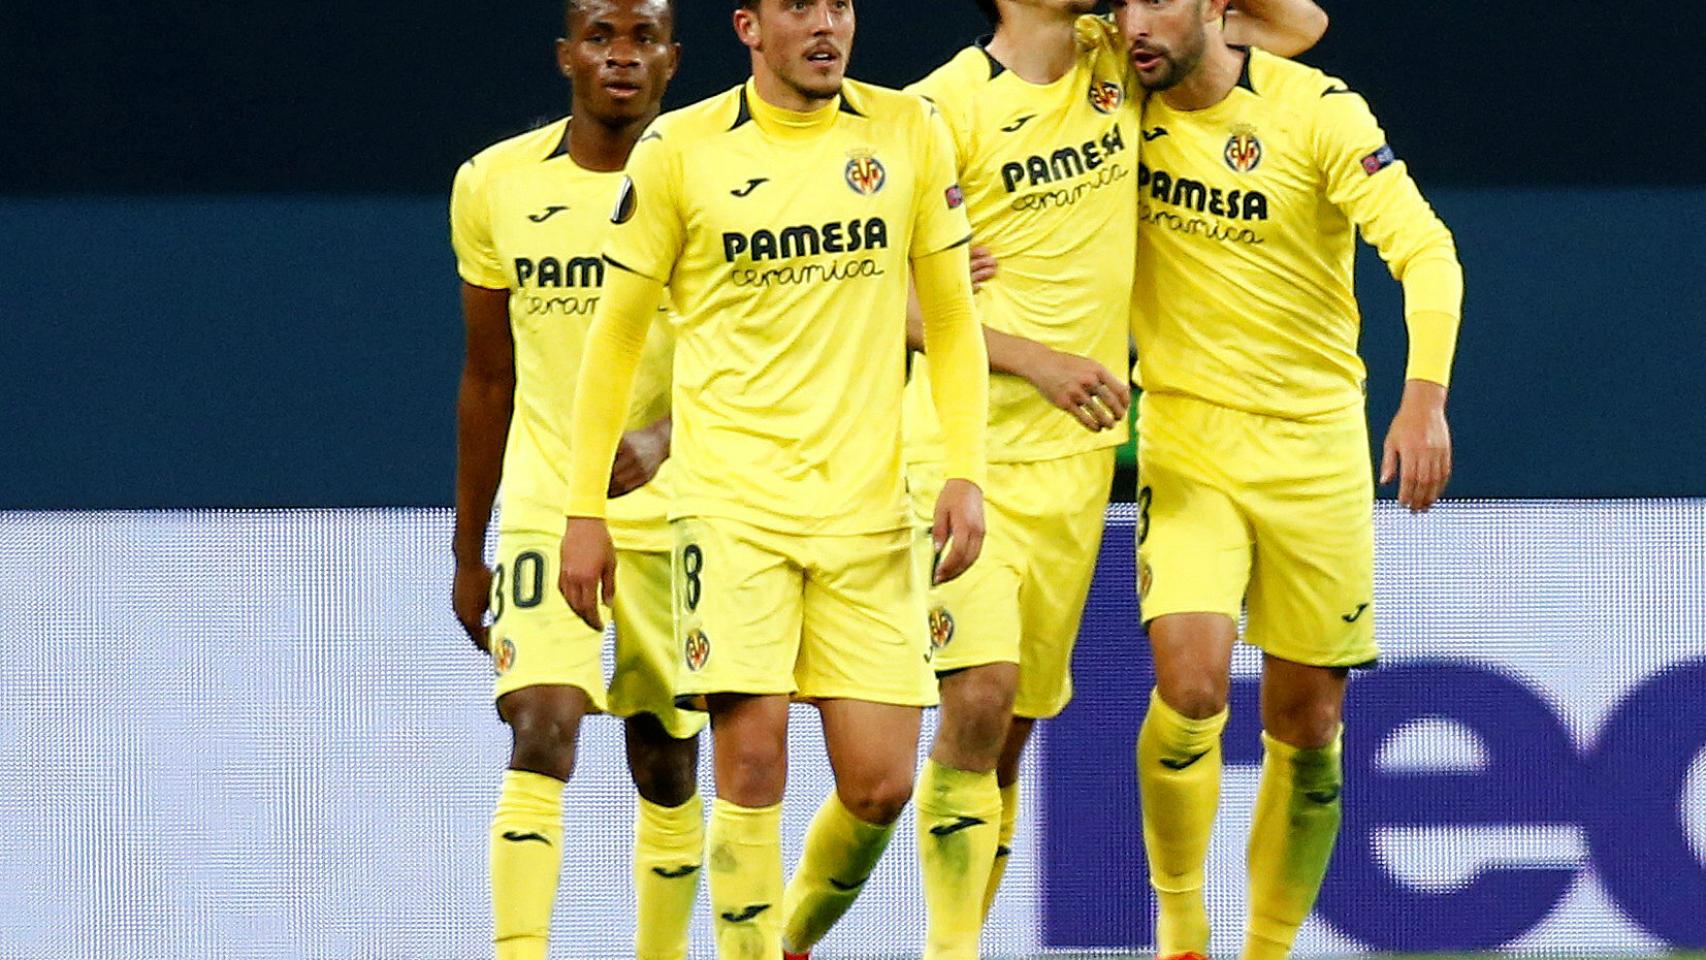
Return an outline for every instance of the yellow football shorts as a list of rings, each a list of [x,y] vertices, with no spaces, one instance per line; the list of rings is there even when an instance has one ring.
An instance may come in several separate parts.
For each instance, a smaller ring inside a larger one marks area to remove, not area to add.
[[[495,618],[487,635],[496,676],[493,697],[534,685],[570,685],[585,690],[595,710],[625,717],[647,712],[656,716],[671,736],[687,739],[704,727],[704,715],[677,709],[674,697],[675,666],[670,583],[670,554],[617,550],[617,587],[613,609],[606,616],[614,625],[614,669],[607,688],[603,663],[604,637],[590,629],[570,610],[557,588],[560,537],[539,533],[503,531],[500,538],[489,608]]]
[[[989,464],[985,493],[987,533],[979,560],[964,574],[950,583],[930,587],[929,612],[935,671],[941,673],[999,662],[1017,663],[1020,667],[1014,711],[1017,716],[1036,719],[1056,716],[1072,698],[1071,659],[1099,551],[1116,454],[1112,447],[1051,460]],[[942,482],[939,464],[919,463],[907,468],[914,514],[926,542]]]
[[[936,702],[935,682],[929,668],[922,560],[928,563],[928,553],[918,551],[912,530],[838,536],[783,534],[728,518],[698,517],[675,520],[674,587],[678,668],[676,687],[680,702],[702,710],[705,695],[717,693],[788,694],[803,699],[844,699],[925,707]]]
[[[1144,623],[1169,614],[1196,612],[1223,613],[1235,621],[1247,611],[1246,642],[1282,659],[1315,666],[1363,666],[1376,660],[1373,609],[1373,481],[1365,420],[1361,410],[1330,421],[1300,422],[1246,413],[1181,396],[1144,394],[1141,401],[1137,510],[1139,592]]]

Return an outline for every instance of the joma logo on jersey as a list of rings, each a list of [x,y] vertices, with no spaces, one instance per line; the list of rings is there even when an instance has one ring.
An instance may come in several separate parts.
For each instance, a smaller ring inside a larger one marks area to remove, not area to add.
[[[1146,164],[1139,163],[1139,192],[1141,197],[1147,188],[1149,197],[1157,201],[1224,218],[1239,220],[1268,220],[1268,199],[1261,191],[1223,190],[1188,178],[1176,177],[1162,170],[1151,171]]]
[[[1116,123],[1098,140],[1087,141],[1081,145],[1063,147],[1047,155],[1037,154],[1020,161],[1007,162],[1002,169],[1002,178],[1006,191],[1011,193],[1023,187],[1032,187],[1064,181],[1097,169],[1111,157],[1125,150],[1122,130]]]
[[[845,169],[845,178],[850,188],[862,195],[873,195],[882,189],[886,181],[886,172],[882,164],[871,153],[863,151],[854,151],[849,154],[850,158]]]
[[[552,257],[544,257],[536,260],[518,256],[514,261],[517,286],[554,287],[601,287],[604,279],[604,264],[599,257],[575,257],[565,261]]]
[[[1260,164],[1263,154],[1262,144],[1251,127],[1241,126],[1235,128],[1228,140],[1224,150],[1224,159],[1229,168],[1236,172],[1245,173],[1255,170]]]
[[[887,228],[884,220],[879,217],[866,220],[852,220],[845,223],[831,222],[821,226],[799,225],[775,231],[761,229],[750,233],[726,232],[722,235],[726,262],[732,263],[744,254],[754,261],[857,252],[866,249],[882,249],[888,246]]]
[[[1104,114],[1111,114],[1121,106],[1124,100],[1124,90],[1119,84],[1109,81],[1099,81],[1091,84],[1088,93],[1088,99],[1093,108]]]

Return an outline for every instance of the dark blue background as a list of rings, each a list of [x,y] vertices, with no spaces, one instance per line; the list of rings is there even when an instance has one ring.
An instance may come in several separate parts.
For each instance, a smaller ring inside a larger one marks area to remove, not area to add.
[[[454,395],[461,341],[443,200],[455,164],[481,145],[564,108],[567,91],[549,62],[560,14],[557,2],[422,3],[403,8],[353,5],[99,4],[73,1],[0,7],[0,116],[6,116],[6,176],[0,179],[0,394],[7,417],[0,508],[444,504],[452,497]],[[1430,5],[1328,5],[1335,25],[1312,59],[1368,90],[1397,147],[1456,233],[1468,276],[1468,302],[1452,405],[1458,450],[1453,495],[1485,497],[1706,495],[1706,420],[1699,403],[1701,312],[1692,291],[1706,261],[1706,178],[1699,122],[1669,122],[1689,97],[1666,69],[1593,73],[1575,31],[1591,26],[1593,49],[1619,51],[1639,36],[1643,61],[1663,67],[1688,37],[1693,8],[1666,8],[1663,31],[1635,11],[1564,2],[1514,16],[1510,6],[1464,1]],[[982,28],[970,0],[931,3],[928,26],[901,0],[862,0],[857,74],[897,84],[918,76]],[[1376,442],[1401,388],[1403,339],[1397,288],[1367,254],[1360,277]],[[745,65],[721,0],[681,0],[686,61],[670,99],[677,104],[737,81]]]

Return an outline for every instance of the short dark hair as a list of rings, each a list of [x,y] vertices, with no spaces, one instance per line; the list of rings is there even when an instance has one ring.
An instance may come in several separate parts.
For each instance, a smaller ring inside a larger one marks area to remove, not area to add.
[[[571,25],[573,16],[577,13],[581,12],[583,0],[565,0],[564,9],[564,22],[566,31],[572,31]],[[670,18],[672,29],[677,16],[677,0],[665,0],[665,6]]]
[[[977,6],[987,19],[992,26],[999,25],[1000,21],[1000,15],[996,0],[976,0]]]

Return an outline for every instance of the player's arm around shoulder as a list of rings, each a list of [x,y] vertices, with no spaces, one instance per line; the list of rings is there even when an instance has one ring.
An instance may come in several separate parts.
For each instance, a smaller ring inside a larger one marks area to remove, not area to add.
[[[452,609],[475,647],[486,650],[485,616],[492,574],[484,559],[484,540],[502,470],[504,447],[512,414],[516,378],[513,359],[513,337],[509,326],[507,281],[491,237],[484,171],[472,160],[459,170],[452,190],[450,216],[452,245],[457,258],[465,332],[465,356],[458,387],[456,495],[452,545],[454,561]]]
[[[1321,76],[1316,101],[1313,141],[1326,195],[1377,249],[1403,288],[1409,345],[1404,396],[1385,438],[1380,483],[1399,479],[1398,501],[1415,512],[1426,511],[1443,492],[1452,471],[1452,448],[1445,408],[1462,309],[1463,274],[1452,235],[1432,209],[1390,144],[1365,99],[1336,78]]]
[[[1314,47],[1324,35],[1329,25],[1328,16],[1322,8],[1310,0],[1236,0],[1227,11],[1224,30],[1227,40],[1233,44],[1259,47],[1282,56],[1294,57]]]

